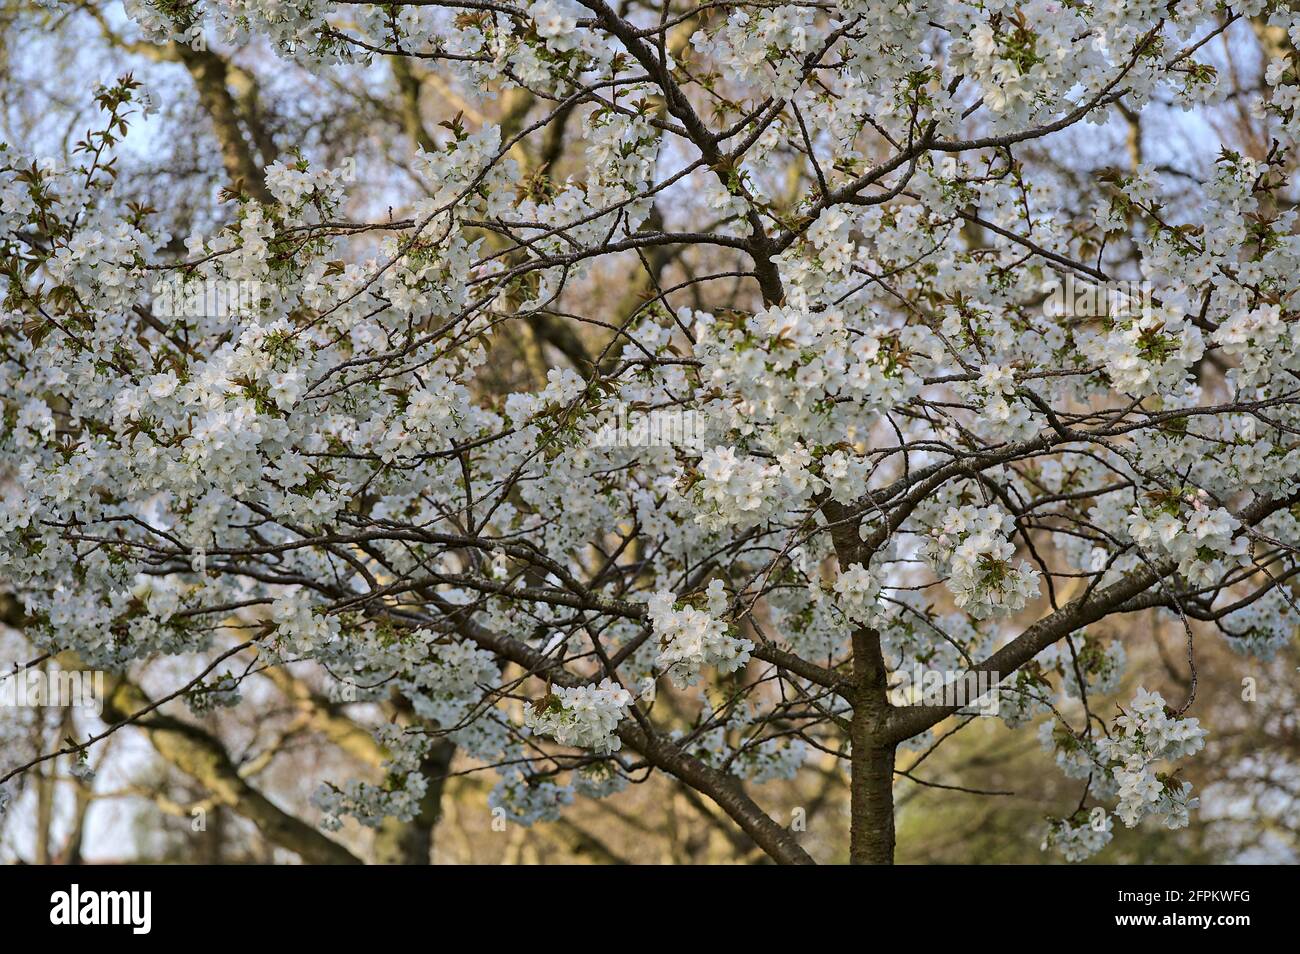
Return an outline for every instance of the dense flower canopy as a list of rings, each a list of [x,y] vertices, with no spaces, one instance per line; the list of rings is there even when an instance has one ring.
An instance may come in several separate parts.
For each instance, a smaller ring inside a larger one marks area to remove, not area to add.
[[[774,859],[808,861],[796,837],[737,782],[794,777],[813,754],[834,752],[851,778],[853,859],[886,860],[893,854],[891,783],[896,748],[926,749],[959,706],[891,703],[897,672],[985,670],[1003,680],[998,717],[1014,727],[1045,716],[1039,737],[1083,796],[1052,822],[1046,844],[1078,860],[1149,815],[1177,828],[1197,799],[1168,769],[1203,746],[1193,698],[1167,700],[1143,689],[1116,713],[1090,709],[1088,696],[1114,690],[1126,652],[1084,630],[1118,614],[1164,613],[1188,633],[1221,630],[1236,650],[1266,657],[1292,636],[1300,493],[1300,246],[1289,177],[1297,133],[1300,19],[1283,5],[1117,0],[643,3],[445,0],[390,4],[200,0],[190,5],[129,0],[126,12],[150,42],[206,47],[259,39],[323,73],[403,53],[482,95],[526,94],[530,111],[497,124],[461,115],[426,136],[409,164],[409,200],[359,197],[368,161],[325,166],[295,151],[224,185],[212,219],[181,235],[119,185],[113,153],[154,103],[134,78],[97,92],[103,121],[70,164],[9,145],[0,156],[4,310],[0,333],[0,576],[19,597],[33,641],[111,670],[167,655],[255,650],[262,665],[315,660],[357,701],[401,693],[415,718],[381,728],[388,780],[322,779],[316,800],[330,824],[413,816],[429,782],[420,762],[441,738],[500,773],[491,803],[515,822],[554,818],[577,797],[601,798],[657,770],[711,797]],[[1196,169],[1143,160],[1088,175],[1052,160],[1053,150],[1131,113],[1191,117],[1222,102],[1207,45],[1251,20],[1284,36],[1249,109],[1268,122],[1272,142],[1260,156],[1214,150]],[[499,388],[493,357],[519,325],[544,329],[557,359],[531,387]],[[652,444],[604,439],[613,412],[690,414],[690,434]],[[207,672],[178,690],[209,705],[239,705],[233,680]],[[607,263],[640,266],[649,280],[629,302]],[[666,254],[698,263],[676,284],[660,281]],[[567,166],[547,146],[568,125]]]

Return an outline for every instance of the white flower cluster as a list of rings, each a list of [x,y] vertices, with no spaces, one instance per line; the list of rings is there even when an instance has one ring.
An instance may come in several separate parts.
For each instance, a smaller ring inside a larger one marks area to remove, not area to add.
[[[310,601],[302,590],[293,587],[277,597],[271,607],[271,619],[275,626],[272,636],[271,645],[280,655],[304,657],[328,651],[340,632],[340,625],[337,617],[322,614]]]
[[[1253,309],[1241,308],[1229,315],[1211,336],[1211,340],[1220,346],[1220,352],[1240,362],[1229,370],[1228,377],[1234,386],[1248,388],[1268,384],[1278,370],[1300,370],[1300,324],[1283,319],[1280,308],[1274,304],[1265,304]]]
[[[712,38],[703,29],[692,36],[692,45],[700,54],[712,56],[720,68],[774,97],[788,97],[794,94],[800,82],[800,64],[813,42],[812,19],[814,11],[794,6],[776,6],[770,9],[739,10],[732,13]]]
[[[972,407],[979,411],[973,425],[977,433],[1022,439],[1031,436],[1038,426],[1026,403],[1016,397],[1017,385],[1014,368],[986,362],[980,369],[980,375],[975,381],[963,387],[962,391],[970,396]]]
[[[696,521],[711,531],[727,526],[747,527],[797,505],[826,486],[841,504],[855,500],[865,489],[872,462],[856,444],[868,434],[876,413],[914,397],[922,387],[921,375],[941,345],[925,327],[894,325],[871,310],[860,314],[789,304],[760,310],[741,321],[698,312],[686,314],[698,327],[702,385],[722,397],[708,405],[717,429],[734,435],[734,447],[717,446],[702,457],[694,499],[701,507]],[[792,251],[786,253],[793,271],[809,264]],[[808,280],[823,270],[812,266]]]
[[[526,775],[516,770],[504,775],[489,794],[488,803],[494,813],[500,812],[503,817],[518,824],[531,825],[540,821],[554,821],[559,818],[563,807],[573,802],[574,790],[573,785],[561,785],[551,780]]]
[[[1181,315],[1161,308],[1150,314],[1134,316],[1114,323],[1105,333],[1087,333],[1079,335],[1079,346],[1082,353],[1102,367],[1119,391],[1138,396],[1148,396],[1182,386],[1190,368],[1204,354],[1204,344],[1200,330]]]
[[[850,621],[863,624],[871,624],[881,616],[881,608],[879,601],[881,587],[878,579],[859,563],[851,564],[838,575],[833,585],[833,590],[838,597],[837,604]]]
[[[625,790],[629,783],[626,776],[617,771],[607,760],[586,765],[573,773],[572,780],[575,793],[583,797],[598,799],[605,798]]]
[[[633,697],[626,689],[606,677],[597,686],[558,687],[546,697],[527,706],[523,723],[534,732],[552,737],[560,744],[589,749],[602,754],[619,751],[622,741],[614,734],[620,721],[626,716]]]
[[[676,609],[674,594],[665,590],[657,592],[649,598],[648,614],[660,648],[656,661],[677,685],[686,686],[694,684],[705,666],[715,666],[723,673],[734,672],[748,662],[754,644],[750,640],[732,635],[728,626],[720,617],[727,607],[722,581],[714,579],[708,587],[708,611],[689,606]]]
[[[287,209],[294,210],[302,207],[309,201],[315,202],[321,209],[331,211],[341,203],[346,186],[355,180],[355,161],[347,158],[339,169],[310,169],[304,160],[287,164],[279,159],[265,169],[267,190]]]
[[[1030,121],[1060,89],[1059,77],[1066,74],[1081,80],[1104,61],[1094,45],[1075,42],[1074,35],[1087,28],[1077,13],[1065,5],[1047,0],[1033,0],[1017,9],[1020,21],[1032,28],[1020,30],[1007,23],[998,24],[980,20],[953,44],[953,53],[958,63],[980,82],[988,108],[1005,123],[1022,123]]]
[[[538,35],[542,39],[547,50],[553,53],[566,53],[572,51],[579,51],[602,60],[609,55],[608,46],[600,43],[598,37],[589,31],[575,29],[578,20],[589,15],[588,10],[572,0],[536,0],[528,5],[528,12]]]
[[[697,487],[701,502],[705,505],[696,518],[699,523],[715,528],[730,525],[742,526],[753,523],[771,509],[775,492],[780,486],[780,468],[763,464],[759,459],[747,456],[737,456],[734,449],[727,447],[715,447],[705,451],[698,467],[702,479]]]
[[[430,781],[420,769],[421,763],[431,744],[429,737],[424,733],[408,731],[399,725],[390,723],[378,727],[373,734],[388,756],[384,763],[388,775],[381,786],[357,778],[347,781],[341,788],[330,783],[319,784],[310,801],[323,814],[322,827],[328,830],[339,830],[344,816],[351,816],[367,827],[378,828],[388,816],[406,821],[416,818]]]
[[[431,643],[432,636],[420,630],[408,644],[417,652],[423,650],[419,660],[393,666],[402,690],[409,695],[417,712],[443,726],[455,724],[482,694],[481,686],[491,686],[499,676],[497,664],[490,653],[471,644],[462,642]]]
[[[1094,741],[1086,735],[1077,735],[1065,725],[1053,719],[1047,719],[1039,726],[1038,739],[1043,749],[1053,753],[1057,767],[1067,778],[1087,779],[1091,776],[1100,789],[1105,790],[1110,781],[1099,778],[1104,774]]]
[[[1114,824],[1109,814],[1099,816],[1095,823],[1090,813],[1080,811],[1076,817],[1069,819],[1050,819],[1047,833],[1042,845],[1042,850],[1056,849],[1067,861],[1076,862],[1086,860],[1099,852],[1112,841]]]
[[[1016,548],[1007,538],[1014,526],[1012,518],[996,506],[964,506],[948,508],[923,544],[923,552],[941,575],[945,575],[956,605],[978,619],[994,615],[1007,615],[1023,609],[1027,601],[1038,594],[1038,573],[1024,561],[1011,562]]]
[[[1127,712],[1116,719],[1114,734],[1098,742],[1098,755],[1110,768],[1117,787],[1119,803],[1115,812],[1128,827],[1133,827],[1145,816],[1151,814],[1163,815],[1168,828],[1182,828],[1188,823],[1188,812],[1196,806],[1198,800],[1190,797],[1192,785],[1157,774],[1153,765],[1162,760],[1172,760],[1192,755],[1203,749],[1206,733],[1196,718],[1182,719],[1169,715],[1161,695],[1139,688]]]
[[[1300,614],[1293,598],[1276,588],[1248,605],[1226,615],[1220,623],[1227,635],[1227,644],[1236,652],[1268,661],[1273,659],[1280,649],[1293,641],[1300,630]]]
[[[1128,533],[1139,546],[1155,546],[1178,561],[1178,571],[1195,585],[1212,584],[1222,570],[1221,558],[1243,559],[1248,553],[1248,542],[1245,538],[1235,539],[1241,523],[1226,509],[1209,507],[1204,491],[1191,491],[1184,495],[1167,497],[1157,508],[1134,508],[1128,519]]]

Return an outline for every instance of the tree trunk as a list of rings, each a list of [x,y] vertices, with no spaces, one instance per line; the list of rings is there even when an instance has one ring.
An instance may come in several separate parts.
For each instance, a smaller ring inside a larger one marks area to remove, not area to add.
[[[887,694],[887,671],[884,664],[878,632],[860,627],[853,634],[853,663],[856,692],[850,729],[851,745],[851,810],[850,861],[854,864],[893,864],[895,840],[892,787],[896,747],[886,739],[889,705]]]
[[[422,763],[421,770],[429,782],[417,817],[408,822],[387,818],[376,833],[373,844],[375,863],[386,865],[431,865],[434,832],[442,813],[441,803],[447,775],[455,749],[454,744],[445,740],[438,740]]]
[[[892,785],[894,765],[894,746],[873,746],[866,738],[860,744],[855,734],[852,753],[850,861],[854,864],[893,864],[895,840]]]

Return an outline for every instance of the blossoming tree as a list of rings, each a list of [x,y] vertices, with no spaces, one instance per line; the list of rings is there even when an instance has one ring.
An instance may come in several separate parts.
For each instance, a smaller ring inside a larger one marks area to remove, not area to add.
[[[1049,825],[1048,846],[1078,860],[1150,815],[1180,827],[1197,800],[1168,768],[1204,744],[1194,710],[1197,639],[1226,638],[1239,651],[1268,656],[1292,636],[1300,497],[1300,251],[1292,193],[1300,21],[1287,4],[1053,0],[1006,2],[450,0],[386,3],[128,0],[134,30],[191,67],[218,108],[225,102],[209,49],[261,41],[322,74],[368,66],[431,76],[470,107],[429,129],[415,99],[409,197],[364,194],[378,157],[324,167],[302,152],[226,136],[210,217],[180,237],[118,184],[115,152],[150,98],[131,77],[97,92],[103,120],[70,162],[46,159],[11,143],[0,156],[2,579],[39,647],[118,674],[155,657],[200,655],[205,664],[164,698],[120,713],[124,724],[175,698],[201,709],[239,705],[242,679],[306,660],[327,668],[345,702],[400,697],[404,715],[375,730],[388,780],[318,779],[325,826],[416,817],[452,746],[499,774],[491,808],[524,825],[662,772],[713,801],[775,861],[811,862],[796,827],[764,810],[756,783],[795,776],[814,755],[838,759],[852,793],[847,852],[854,862],[891,862],[898,750],[929,751],[970,720],[968,701],[936,702],[899,685],[905,673],[989,674],[1000,683],[998,717],[1013,727],[1041,718],[1040,738],[1080,793]],[[1256,36],[1269,62],[1242,104],[1269,133],[1257,156],[1204,145],[1182,165],[1143,141],[1143,117],[1210,115],[1225,95],[1209,51]],[[1161,614],[1185,632],[1191,692],[1169,701],[1143,689],[1121,707],[1094,708]],[[1081,171],[1053,154],[1113,133],[1118,123],[1134,140],[1130,163]],[[623,416],[689,414],[691,426],[656,444],[608,438],[613,408]],[[501,389],[496,357],[522,337],[537,346],[533,384]],[[59,750],[83,753],[106,732]]]

